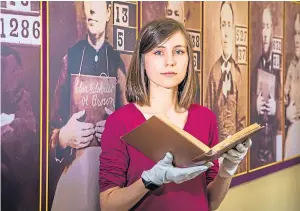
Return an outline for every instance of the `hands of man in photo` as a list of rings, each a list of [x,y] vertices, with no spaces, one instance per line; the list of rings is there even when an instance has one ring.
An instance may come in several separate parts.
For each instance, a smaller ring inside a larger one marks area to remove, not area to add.
[[[271,116],[275,116],[276,110],[276,102],[274,98],[270,96],[270,97],[266,104],[266,110],[268,115]]]
[[[225,80],[222,85],[222,91],[225,97],[227,97],[227,93],[231,90],[231,80],[230,79],[226,77]]]
[[[168,152],[163,159],[158,162],[154,167],[149,170],[143,172],[141,177],[146,181],[151,182],[157,185],[160,185],[172,182],[179,184],[192,179],[196,177],[206,171],[211,167],[213,166],[213,162],[209,162],[205,164],[191,167],[186,167],[182,168],[174,167],[172,163],[173,161],[173,156],[172,154]]]
[[[106,120],[102,120],[96,123],[95,132],[96,132],[95,135],[98,141],[101,142],[101,137],[105,127]],[[109,109],[105,107],[105,112],[109,115],[113,113],[114,112]]]
[[[256,105],[258,114],[261,115],[263,115],[266,110],[268,116],[274,116],[276,112],[276,102],[274,98],[270,96],[268,100],[266,102],[264,99],[262,93],[260,93],[257,98]]]
[[[300,114],[296,106],[294,101],[291,101],[286,110],[286,118],[292,123],[293,123],[299,119]]]
[[[227,178],[230,177],[234,175],[239,165],[244,158],[247,154],[248,150],[252,144],[252,143],[251,139],[246,140],[243,144],[239,144],[234,148],[229,150],[225,153],[222,156],[219,160],[219,176],[223,178]]]
[[[77,149],[83,148],[88,146],[93,139],[95,133],[94,124],[90,123],[87,123],[78,121],[78,118],[79,119],[85,115],[85,111],[84,110],[73,114],[71,118],[69,120],[67,124],[60,129],[59,138],[60,145],[64,148],[68,146]]]
[[[263,115],[266,109],[266,102],[265,102],[263,97],[262,94],[263,93],[260,93],[257,98],[256,104],[257,112],[259,115]]]

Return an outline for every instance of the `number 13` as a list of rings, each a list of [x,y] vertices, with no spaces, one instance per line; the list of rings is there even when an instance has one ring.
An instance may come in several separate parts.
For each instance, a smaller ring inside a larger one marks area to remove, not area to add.
[[[114,6],[114,17],[115,15],[114,22],[115,22],[114,24],[122,26],[129,26],[129,9],[128,5],[123,5],[115,3]]]

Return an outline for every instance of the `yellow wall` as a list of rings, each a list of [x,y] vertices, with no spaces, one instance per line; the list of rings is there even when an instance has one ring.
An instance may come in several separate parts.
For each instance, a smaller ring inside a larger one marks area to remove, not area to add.
[[[228,194],[218,210],[219,211],[300,211],[300,164],[294,166],[272,174],[266,176],[230,189]]]

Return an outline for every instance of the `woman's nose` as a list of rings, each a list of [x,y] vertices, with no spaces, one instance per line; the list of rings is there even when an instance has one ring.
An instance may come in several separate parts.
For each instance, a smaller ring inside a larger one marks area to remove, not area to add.
[[[176,65],[176,60],[175,62],[174,54],[172,53],[168,53],[166,60],[166,65],[168,66],[172,66]]]

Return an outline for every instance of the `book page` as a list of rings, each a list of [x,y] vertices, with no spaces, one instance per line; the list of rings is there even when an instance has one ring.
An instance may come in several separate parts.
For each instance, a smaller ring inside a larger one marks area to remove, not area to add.
[[[238,144],[244,141],[256,132],[263,128],[263,127],[256,123],[253,124],[247,127],[236,133],[232,136],[219,143],[212,148],[212,150],[218,152],[218,153],[222,153],[227,151],[232,148],[233,148]]]

